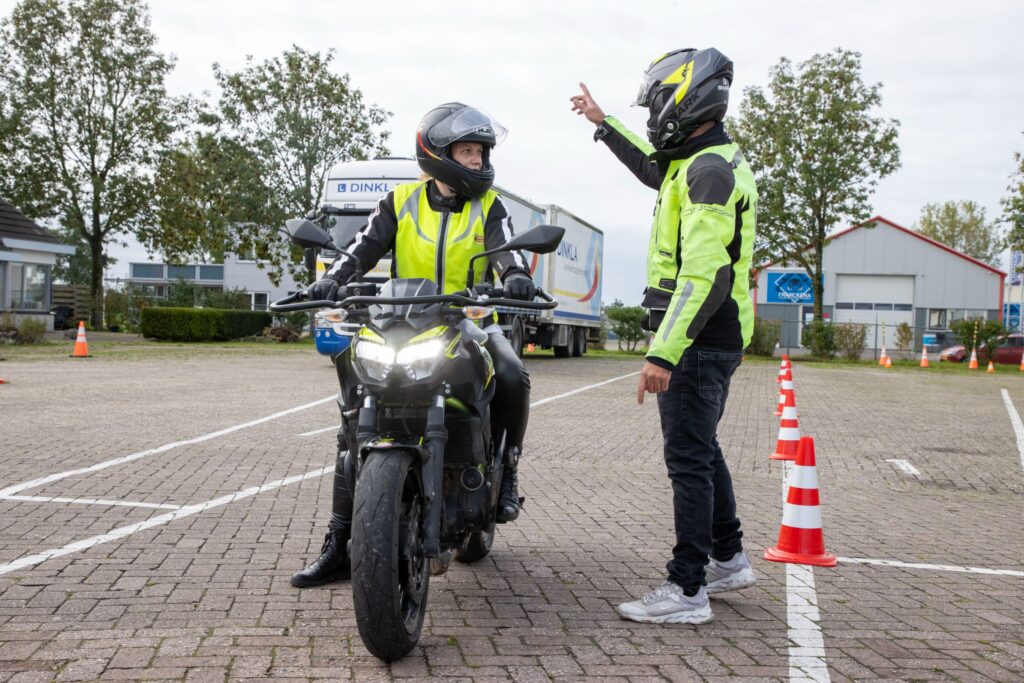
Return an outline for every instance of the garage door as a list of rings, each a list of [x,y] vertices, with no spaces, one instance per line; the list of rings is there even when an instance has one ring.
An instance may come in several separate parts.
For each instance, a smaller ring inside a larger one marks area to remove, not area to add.
[[[887,341],[891,347],[892,341],[893,329],[901,323],[906,323],[913,327],[914,276],[847,275],[839,274],[837,278],[837,286],[833,320],[837,322],[853,322],[872,326],[885,324]],[[868,344],[874,346],[875,329],[869,329]]]

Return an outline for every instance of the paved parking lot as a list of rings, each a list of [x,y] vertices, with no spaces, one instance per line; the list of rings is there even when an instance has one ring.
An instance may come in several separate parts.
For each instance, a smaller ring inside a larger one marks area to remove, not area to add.
[[[826,543],[842,560],[834,570],[765,563],[760,552],[776,541],[781,515],[782,467],[768,460],[776,436],[774,364],[745,363],[736,375],[719,436],[732,468],[745,535],[760,581],[755,588],[714,600],[715,622],[701,627],[642,625],[618,620],[611,606],[659,583],[672,540],[670,491],[662,462],[656,406],[635,406],[633,376],[546,402],[533,409],[523,472],[527,508],[517,524],[502,526],[490,557],[472,567],[458,566],[432,581],[427,625],[418,650],[390,668],[371,657],[359,643],[347,584],[298,591],[287,580],[320,549],[329,507],[333,434],[302,435],[337,423],[330,365],[307,350],[255,357],[227,353],[174,360],[6,361],[0,406],[0,681],[310,679],[369,681],[441,678],[470,681],[913,680],[1024,681],[1024,471],[1008,403],[1024,410],[1024,378],[1003,368],[996,376],[795,366],[801,429],[816,439]],[[535,402],[632,373],[637,361],[536,359],[530,360]]]

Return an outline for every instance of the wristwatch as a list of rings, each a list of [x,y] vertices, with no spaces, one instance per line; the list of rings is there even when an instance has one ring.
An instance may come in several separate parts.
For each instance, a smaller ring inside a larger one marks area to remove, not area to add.
[[[600,141],[611,133],[613,129],[607,125],[606,121],[602,121],[602,122],[596,129],[593,137],[595,142]]]

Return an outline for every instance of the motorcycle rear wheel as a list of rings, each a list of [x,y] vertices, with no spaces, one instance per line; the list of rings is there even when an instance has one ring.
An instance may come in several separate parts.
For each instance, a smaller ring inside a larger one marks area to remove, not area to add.
[[[360,470],[354,498],[352,549],[352,593],[358,629],[363,642],[371,654],[387,662],[402,658],[416,646],[423,626],[429,586],[429,563],[423,554],[422,537],[425,504],[411,453],[398,450],[378,450],[369,452]]]
[[[457,554],[456,559],[459,563],[468,564],[480,560],[487,556],[491,549],[495,535],[495,530],[493,527],[490,532],[484,531],[478,531],[471,533],[465,547]]]

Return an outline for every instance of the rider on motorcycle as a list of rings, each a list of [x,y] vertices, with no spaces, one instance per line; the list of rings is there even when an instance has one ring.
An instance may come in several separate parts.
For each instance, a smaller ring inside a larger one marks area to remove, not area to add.
[[[349,249],[358,257],[358,262],[342,254],[308,292],[309,300],[335,299],[339,291],[358,271],[369,271],[389,250],[393,250],[392,277],[425,278],[436,282],[439,292],[446,294],[464,289],[471,256],[504,245],[513,235],[511,219],[493,188],[494,170],[490,162],[490,151],[507,133],[500,125],[475,108],[454,101],[434,108],[423,117],[416,132],[416,159],[427,180],[398,186],[382,199]],[[498,326],[493,321],[483,329],[488,333],[487,349],[493,359],[496,383],[491,413],[505,433],[504,468],[497,511],[498,522],[514,521],[519,513],[517,466],[528,421],[530,385],[527,371]],[[310,587],[351,577],[347,545],[351,534],[352,496],[340,451],[333,486],[332,516],[321,554],[308,568],[293,575],[291,582],[296,587]],[[504,252],[474,261],[474,283],[491,281],[495,272],[503,284],[505,297],[531,301],[537,293],[526,260],[519,252]]]

